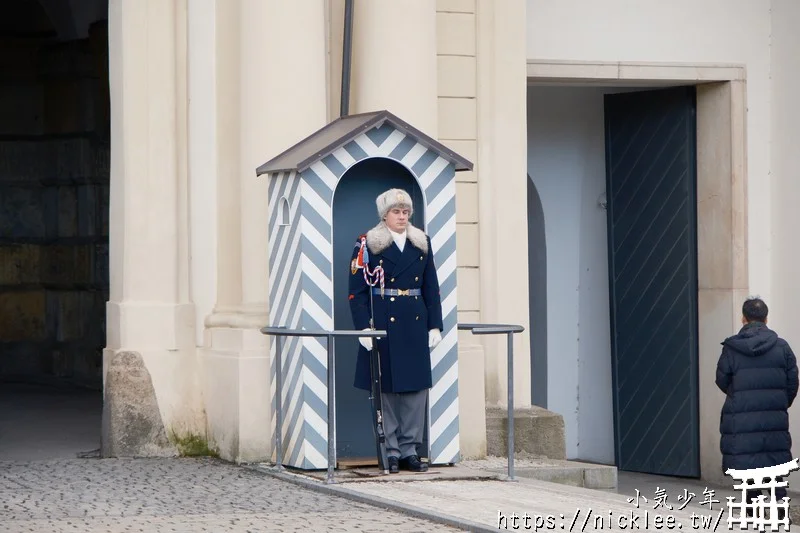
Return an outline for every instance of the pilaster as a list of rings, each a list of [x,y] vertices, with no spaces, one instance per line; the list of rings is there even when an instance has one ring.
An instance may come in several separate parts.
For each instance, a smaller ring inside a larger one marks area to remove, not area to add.
[[[527,197],[527,149],[526,108],[526,4],[524,0],[509,0],[501,2],[490,0],[477,0],[477,85],[478,173],[480,261],[480,322],[521,324],[527,328],[525,332],[514,335],[514,407],[523,408],[530,405],[531,388],[529,334],[527,242],[527,205],[522,199]],[[486,352],[486,393],[488,404],[505,405],[507,396],[507,349],[505,336],[487,336],[484,341]]]
[[[260,328],[268,324],[268,228],[267,197],[269,182],[263,177],[256,177],[255,170],[263,161],[276,155],[324,125],[327,117],[326,83],[325,4],[323,0],[300,0],[288,4],[281,0],[243,0],[239,2],[217,2],[215,26],[217,137],[216,141],[218,217],[217,234],[217,294],[213,311],[205,320],[203,357],[206,378],[204,383],[210,440],[223,458],[238,461],[268,460],[272,452],[273,419],[271,407],[269,339],[260,333]]]
[[[352,96],[352,113],[375,111],[386,109],[432,137],[437,138],[438,125],[437,80],[436,2],[429,0],[370,0],[354,2]]]
[[[111,356],[122,349],[140,353],[152,378],[161,415],[167,431],[182,435],[203,433],[203,417],[197,382],[194,336],[194,308],[189,299],[187,283],[181,281],[188,271],[188,239],[186,161],[187,126],[186,121],[186,0],[153,0],[138,2],[111,0],[109,7],[109,68],[111,103],[110,264],[110,300],[107,306],[107,346],[104,352],[104,373]]]

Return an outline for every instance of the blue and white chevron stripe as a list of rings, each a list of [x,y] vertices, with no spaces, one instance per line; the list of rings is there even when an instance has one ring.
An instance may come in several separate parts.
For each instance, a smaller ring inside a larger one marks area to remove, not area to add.
[[[332,200],[337,182],[352,165],[367,157],[385,157],[401,163],[415,175],[425,198],[426,232],[431,235],[435,261],[440,282],[444,324],[443,340],[432,352],[433,385],[429,397],[429,427],[430,461],[435,464],[456,462],[459,458],[457,303],[456,216],[454,166],[436,153],[387,123],[361,135],[313,165],[299,176],[292,172],[279,173],[272,177],[269,186],[269,262],[271,318],[272,325],[311,329],[333,329]],[[284,464],[311,470],[327,468],[327,358],[324,339],[287,339],[283,352],[291,363],[283,367]],[[289,225],[280,225],[282,209],[289,209]],[[275,341],[271,344],[274,377]]]

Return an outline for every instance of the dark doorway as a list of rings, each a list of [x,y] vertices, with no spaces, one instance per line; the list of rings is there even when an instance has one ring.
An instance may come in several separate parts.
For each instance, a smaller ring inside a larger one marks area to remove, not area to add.
[[[698,355],[696,217],[696,157],[695,92],[693,87],[676,88],[605,95],[606,157],[612,364],[614,402],[616,463],[620,470],[690,477],[699,477]]]
[[[543,408],[547,408],[547,277],[545,223],[542,204],[538,193],[531,177],[527,175],[528,235],[529,295],[529,308],[531,355],[531,398],[532,404]]]
[[[63,1],[18,0],[3,2],[0,11],[0,191],[0,411],[0,457],[59,457],[99,446],[102,397],[102,351],[106,343],[105,308],[108,297],[109,122],[107,0]]]
[[[359,234],[365,233],[379,222],[375,199],[384,191],[391,188],[402,188],[411,195],[414,206],[414,211],[410,223],[421,229],[425,229],[424,199],[414,176],[402,165],[390,159],[374,158],[364,160],[356,164],[343,175],[336,188],[333,201],[334,328],[339,329],[353,329],[348,297],[350,259]],[[371,418],[371,409],[368,393],[353,386],[358,341],[354,338],[341,338],[336,341],[335,379],[336,387],[336,422],[337,458],[374,458],[376,453]],[[427,450],[427,440],[423,445],[423,450]]]

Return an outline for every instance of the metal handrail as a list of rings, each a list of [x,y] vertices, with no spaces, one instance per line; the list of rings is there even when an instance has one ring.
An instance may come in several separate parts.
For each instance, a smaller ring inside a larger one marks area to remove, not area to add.
[[[516,480],[514,473],[514,450],[515,446],[514,437],[514,418],[513,375],[513,334],[523,332],[525,328],[519,325],[503,324],[497,324],[461,323],[457,325],[459,330],[469,330],[475,335],[507,334],[508,361],[507,378],[508,382],[507,391],[508,396],[507,400],[508,408],[507,420],[508,432],[507,440],[508,452],[508,461],[507,465],[508,473],[508,480],[512,481]]]
[[[281,336],[310,337],[327,337],[327,345],[328,439],[328,464],[326,484],[334,484],[335,425],[334,338],[339,337],[387,337],[387,330],[311,330],[291,329],[279,326],[268,326],[260,329],[261,334],[276,336],[276,433],[275,437],[276,457],[276,470],[282,470],[282,386],[281,363]],[[525,328],[519,325],[466,323],[457,325],[458,330],[468,330],[477,335],[507,334],[508,338],[508,460],[508,480],[514,480],[514,427],[513,404],[513,334],[523,332]]]
[[[339,337],[386,337],[388,333],[384,330],[312,330],[290,329],[278,326],[267,326],[260,329],[261,334],[276,336],[277,343],[276,348],[276,433],[275,437],[276,455],[276,470],[283,470],[282,463],[282,386],[281,363],[281,336],[310,337],[327,337],[327,348],[328,430],[328,469],[326,483],[334,483],[334,479],[335,429],[335,392],[334,369],[334,338]]]

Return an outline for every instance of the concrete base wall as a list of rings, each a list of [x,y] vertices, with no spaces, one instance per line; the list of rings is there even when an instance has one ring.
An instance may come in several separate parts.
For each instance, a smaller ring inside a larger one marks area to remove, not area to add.
[[[545,457],[549,459],[566,459],[566,450],[564,421],[561,415],[536,406],[514,410],[514,447],[515,453],[523,452],[536,456]],[[506,409],[489,408],[486,412],[487,440],[487,452],[489,456],[508,457],[508,414]]]

